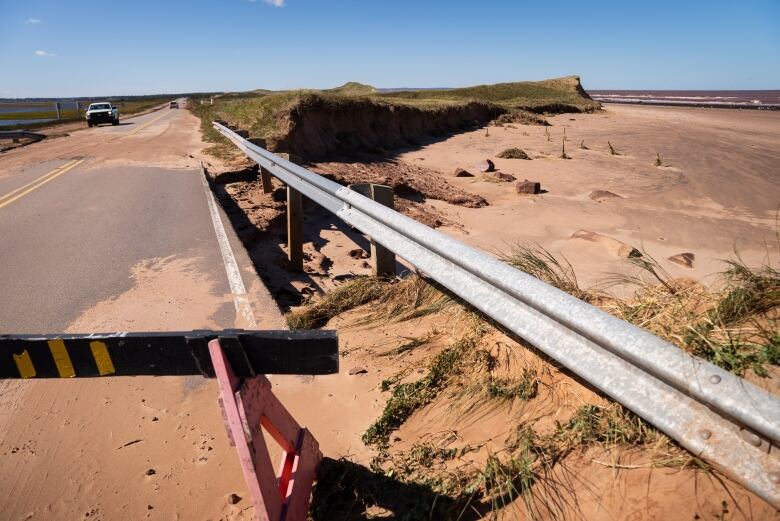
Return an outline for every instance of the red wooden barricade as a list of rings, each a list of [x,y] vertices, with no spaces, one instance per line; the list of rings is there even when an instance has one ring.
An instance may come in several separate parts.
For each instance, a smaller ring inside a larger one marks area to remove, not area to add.
[[[245,480],[259,520],[278,521],[301,521],[307,518],[310,495],[317,467],[322,458],[317,441],[307,429],[301,427],[273,394],[270,382],[263,374],[241,380],[237,378],[220,344],[219,339],[209,341],[209,351],[220,389],[220,402],[229,436],[238,453]],[[284,449],[278,477],[274,470],[261,428],[265,430]]]

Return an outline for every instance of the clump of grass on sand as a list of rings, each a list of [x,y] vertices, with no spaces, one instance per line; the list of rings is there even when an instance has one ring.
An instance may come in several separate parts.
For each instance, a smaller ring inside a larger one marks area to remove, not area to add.
[[[598,297],[593,291],[581,288],[573,267],[565,258],[559,259],[540,246],[526,245],[515,245],[509,253],[500,255],[500,259],[515,268],[531,275],[583,301],[591,303]]]
[[[470,359],[480,339],[487,331],[487,324],[474,315],[474,325],[467,334],[434,356],[423,378],[410,383],[397,383],[392,390],[391,396],[386,404],[382,414],[366,431],[362,438],[364,443],[376,445],[381,448],[387,444],[390,434],[399,427],[415,412],[432,401],[446,385],[448,381],[459,375],[465,362]]]
[[[496,157],[504,159],[518,159],[529,160],[531,159],[526,152],[519,148],[514,147],[506,149],[499,153]]]
[[[292,329],[308,329],[322,327],[332,318],[344,312],[370,302],[381,300],[382,305],[375,309],[370,318],[401,319],[411,319],[440,311],[450,304],[452,299],[416,275],[403,278],[356,277],[322,296],[314,298],[311,302],[288,314],[286,318],[288,326]]]
[[[561,261],[539,246],[517,246],[502,260],[580,299],[598,306],[623,319],[647,330],[687,351],[739,375],[751,369],[757,376],[766,376],[766,365],[780,365],[780,337],[778,320],[780,308],[780,273],[767,264],[758,268],[750,268],[740,259],[725,261],[726,268],[720,275],[720,284],[711,290],[689,279],[674,280],[647,251],[643,251],[642,256],[626,259],[638,272],[634,275],[613,276],[604,281],[603,286],[632,285],[637,289],[631,298],[619,298],[593,288],[585,289],[580,287],[573,268],[564,257]]]
[[[654,163],[654,166],[659,167],[663,166],[663,164],[661,158],[660,153],[657,153],[656,156],[657,156]]]

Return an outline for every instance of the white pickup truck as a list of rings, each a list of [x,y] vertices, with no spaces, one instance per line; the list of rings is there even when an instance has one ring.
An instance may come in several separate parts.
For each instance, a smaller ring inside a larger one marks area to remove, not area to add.
[[[112,105],[108,102],[91,103],[86,112],[86,120],[89,127],[103,123],[110,123],[113,125],[119,125],[119,117],[118,108]]]

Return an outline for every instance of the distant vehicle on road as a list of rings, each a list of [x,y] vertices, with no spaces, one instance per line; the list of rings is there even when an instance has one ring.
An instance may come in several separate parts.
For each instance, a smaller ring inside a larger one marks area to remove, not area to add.
[[[110,123],[113,125],[119,125],[119,117],[118,108],[107,102],[91,103],[86,112],[86,119],[89,127],[103,123]]]
[[[171,101],[169,105],[169,108],[172,109],[176,108],[177,110],[179,107],[179,105],[177,101]]]

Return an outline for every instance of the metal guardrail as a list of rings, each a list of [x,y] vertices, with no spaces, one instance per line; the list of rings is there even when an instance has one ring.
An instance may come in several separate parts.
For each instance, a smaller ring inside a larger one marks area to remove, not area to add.
[[[597,389],[642,417],[695,455],[715,465],[722,471],[780,509],[780,398],[702,359],[691,356],[676,346],[561,291],[482,252],[384,206],[346,187],[313,173],[250,142],[216,121],[213,126],[253,160],[287,185],[338,216],[513,333],[561,364]]]

